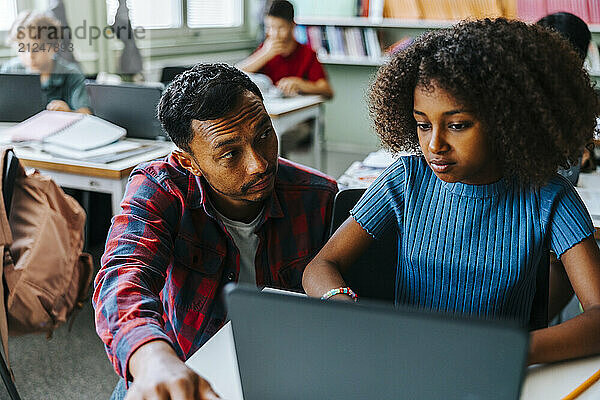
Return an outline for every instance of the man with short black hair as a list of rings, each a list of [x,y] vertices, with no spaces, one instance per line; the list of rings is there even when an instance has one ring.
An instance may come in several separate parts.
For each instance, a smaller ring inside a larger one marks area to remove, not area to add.
[[[239,68],[250,73],[261,73],[267,75],[273,82],[285,95],[306,94],[317,94],[329,98],[333,97],[333,91],[329,84],[325,72],[316,55],[309,45],[301,44],[294,39],[294,9],[292,4],[285,0],[276,0],[271,5],[264,19],[266,38],[256,51],[245,60],[238,64]]]
[[[102,260],[102,266],[96,278],[93,302],[96,313],[96,328],[117,373],[132,384],[127,399],[204,399],[217,398],[208,383],[185,366],[183,362],[224,325],[227,316],[220,295],[224,283],[236,281],[301,291],[301,277],[305,266],[319,250],[327,238],[333,201],[337,188],[335,182],[327,176],[277,157],[278,142],[258,88],[246,75],[233,67],[222,64],[197,65],[177,77],[165,91],[158,107],[158,118],[178,149],[164,159],[139,165],[131,174],[122,205],[122,213],[114,218]],[[122,399],[128,386],[122,378],[111,398]]]

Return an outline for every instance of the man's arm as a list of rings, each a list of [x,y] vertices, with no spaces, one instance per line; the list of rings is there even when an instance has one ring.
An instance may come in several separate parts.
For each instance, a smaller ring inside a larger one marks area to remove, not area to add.
[[[130,400],[153,399],[194,399],[211,400],[219,398],[208,382],[186,366],[179,358],[169,343],[161,340],[155,340],[147,343],[138,348],[131,356],[129,364],[129,370],[134,379],[134,383],[129,390],[126,399]]]
[[[168,335],[164,332],[162,319],[164,311],[159,294],[165,282],[166,271],[173,251],[173,235],[179,222],[182,211],[183,203],[180,197],[166,190],[151,177],[138,171],[131,176],[122,205],[122,213],[114,218],[107,241],[101,269],[95,279],[93,301],[96,319],[96,329],[105,346],[109,358],[118,374],[129,381],[134,380],[130,399],[158,398],[187,398],[177,394],[181,387],[206,385],[205,381],[191,371],[187,371],[184,363],[176,355]],[[190,382],[171,385],[172,374],[166,373],[164,368],[158,366],[167,361],[174,371],[179,371],[177,382],[181,379]],[[154,374],[149,374],[144,365],[155,367]],[[151,397],[146,394],[154,391],[163,397]]]

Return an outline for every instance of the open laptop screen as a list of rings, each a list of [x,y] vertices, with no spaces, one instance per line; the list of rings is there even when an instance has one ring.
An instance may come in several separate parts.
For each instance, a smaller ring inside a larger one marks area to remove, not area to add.
[[[529,334],[523,329],[494,322],[453,319],[439,315],[419,311],[399,310],[378,305],[351,304],[333,301],[325,303],[319,300],[271,293],[260,293],[254,288],[228,286],[225,290],[228,315],[231,319],[243,391],[244,399],[426,399],[518,399],[524,371]]]
[[[163,87],[128,84],[111,85],[88,82],[86,86],[94,115],[127,129],[126,137],[146,139],[165,139],[166,137],[156,116],[156,108],[161,96]]]
[[[0,73],[0,122],[20,122],[45,109],[45,99],[41,88],[40,77],[38,74],[22,74]]]

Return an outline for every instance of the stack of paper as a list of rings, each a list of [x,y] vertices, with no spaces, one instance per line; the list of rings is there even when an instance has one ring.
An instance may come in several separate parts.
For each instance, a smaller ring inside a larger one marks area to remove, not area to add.
[[[3,134],[10,136],[11,140],[15,142],[24,141],[40,141],[53,134],[67,128],[84,117],[84,115],[79,113],[55,111],[49,111],[45,110],[14,126],[5,130]]]
[[[62,147],[68,150],[85,151],[105,146],[116,141],[125,136],[127,130],[95,116],[71,112],[49,111],[45,110],[14,126],[5,130],[3,134],[11,138],[11,141],[35,141]]]

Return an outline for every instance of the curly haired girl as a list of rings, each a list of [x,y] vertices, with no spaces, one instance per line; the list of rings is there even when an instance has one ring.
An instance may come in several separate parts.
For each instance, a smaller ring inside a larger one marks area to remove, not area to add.
[[[373,240],[381,238],[388,229],[395,229],[398,235],[396,302],[426,309],[492,319],[513,319],[527,326],[536,287],[536,267],[550,248],[562,261],[585,312],[557,326],[531,331],[529,363],[548,362],[600,352],[600,252],[593,238],[594,229],[589,214],[570,183],[556,173],[557,168],[576,161],[593,132],[600,105],[577,54],[560,35],[538,26],[502,19],[461,22],[453,27],[424,34],[379,70],[370,93],[370,109],[377,132],[385,146],[393,151],[412,150],[418,155],[398,158],[367,190],[348,218],[305,270],[302,283],[308,295],[321,296],[332,289],[346,287],[342,275]],[[351,299],[342,292],[333,298]]]

